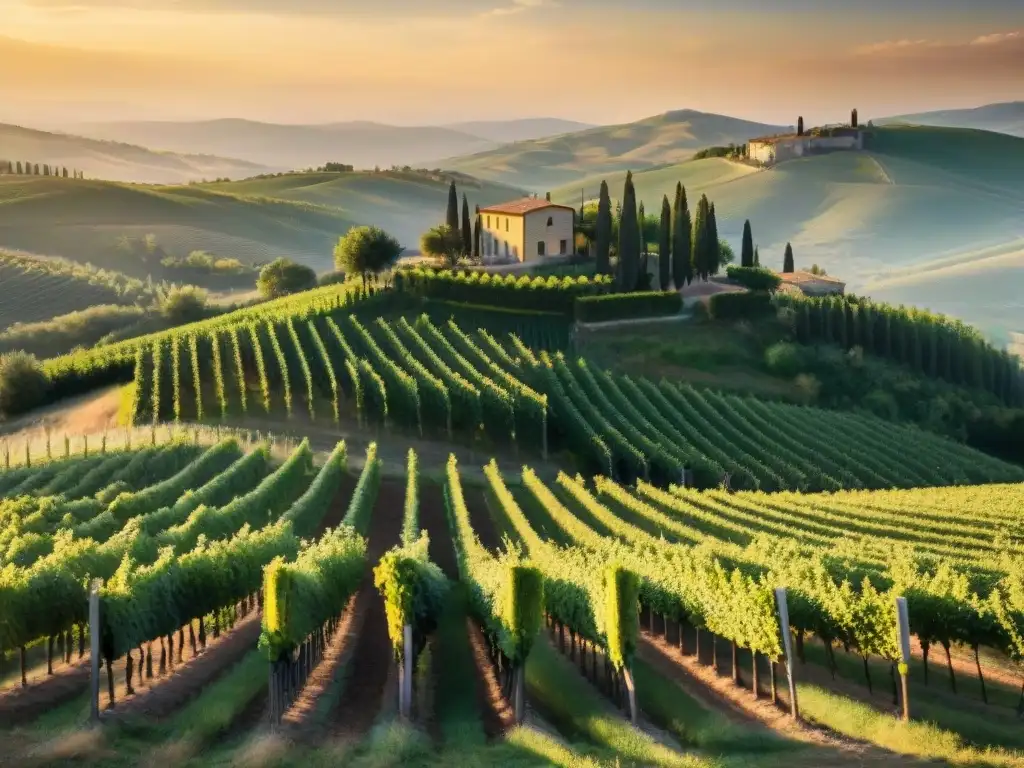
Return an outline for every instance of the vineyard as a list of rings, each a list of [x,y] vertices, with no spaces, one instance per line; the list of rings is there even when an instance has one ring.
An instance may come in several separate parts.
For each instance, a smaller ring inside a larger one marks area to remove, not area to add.
[[[584,474],[601,474],[626,483],[642,480],[664,488],[673,483],[698,488],[810,492],[861,489],[929,487],[1024,480],[1024,470],[916,429],[892,425],[874,417],[830,412],[695,389],[690,385],[607,372],[558,351],[533,350],[516,335],[467,330],[453,320],[433,321],[427,315],[393,320],[352,313],[253,318],[244,325],[176,332],[134,349],[134,423],[237,419],[255,415],[336,422],[342,417],[415,435],[446,439],[460,437],[496,447],[512,443],[541,457],[568,452]]]
[[[365,736],[382,717],[425,723],[455,715],[511,725],[536,719],[537,706],[572,734],[559,764],[573,764],[582,751],[658,765],[686,764],[671,744],[698,738],[672,709],[691,695],[673,681],[678,674],[712,675],[711,697],[725,681],[783,709],[790,708],[785,639],[773,590],[786,586],[797,676],[867,703],[886,695],[889,670],[910,671],[899,650],[896,597],[906,598],[915,646],[913,700],[923,715],[954,732],[986,719],[985,744],[1003,755],[1019,745],[1012,734],[1017,710],[1008,659],[1024,658],[1020,519],[1024,484],[808,493],[708,490],[635,478],[629,486],[605,476],[544,475],[526,467],[509,474],[492,459],[473,480],[452,456],[444,467],[422,468],[415,452],[386,473],[375,444],[351,461],[344,443],[316,452],[306,440],[292,446],[221,429],[137,430],[150,438],[93,443],[93,451],[48,450],[47,458],[5,455],[0,484],[0,734],[26,738],[54,718],[74,730],[87,719],[94,648],[100,721],[162,722],[150,738],[185,733],[189,750],[238,751],[238,738],[271,730],[314,750],[330,735]],[[972,691],[946,692],[936,665],[928,682],[928,650],[943,650],[951,687],[980,685],[981,702]],[[191,360],[212,358],[188,342],[177,346],[186,366],[168,381],[194,382]],[[799,688],[805,718],[825,720],[813,686]],[[578,699],[567,712],[547,681],[552,674]],[[670,742],[650,736],[650,720],[668,729]],[[670,654],[673,673],[658,672],[657,654]],[[439,761],[455,754],[441,729]],[[138,747],[112,730],[108,738],[129,751]],[[977,670],[963,671],[964,648]],[[466,689],[461,706],[451,701],[458,689]],[[549,356],[548,376],[562,376]],[[390,333],[413,339],[403,326]]]

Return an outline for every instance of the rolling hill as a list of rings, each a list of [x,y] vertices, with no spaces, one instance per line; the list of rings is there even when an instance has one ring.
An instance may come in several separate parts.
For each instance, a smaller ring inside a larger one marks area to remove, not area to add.
[[[207,178],[249,176],[266,171],[267,167],[255,163],[212,155],[182,154],[155,151],[136,145],[85,138],[79,136],[36,130],[0,123],[0,159],[26,163],[55,165],[83,171],[86,176],[121,181],[141,181],[155,183],[180,183]]]
[[[1003,133],[1024,138],[1024,102],[1019,101],[986,105],[974,108],[946,110],[893,116],[873,121],[878,125],[905,124],[959,128],[971,128]]]
[[[629,168],[635,171],[688,161],[696,151],[710,146],[744,142],[753,137],[779,132],[783,127],[752,122],[730,117],[681,109],[628,124],[598,127],[566,135],[513,143],[480,152],[450,158],[430,164],[467,173],[475,177],[508,183],[523,188],[541,191],[577,182],[595,174],[609,174]]]
[[[259,122],[241,119],[220,119],[200,122],[113,122],[76,125],[71,130],[95,138],[136,143],[168,151],[239,156],[277,170],[287,170],[319,167],[328,162],[339,162],[353,165],[357,168],[414,164],[427,158],[446,156],[458,152],[471,152],[493,147],[493,141],[450,127],[426,126],[395,126],[363,121],[313,125],[290,125]]]
[[[148,304],[155,298],[154,290],[142,282],[123,275],[56,259],[49,259],[22,254],[0,251],[0,332],[17,323],[32,323],[47,320],[61,314],[82,310],[99,304],[115,305]]]
[[[128,257],[119,243],[124,238],[143,238],[151,233],[169,253],[183,256],[196,249],[253,265],[285,255],[323,272],[332,268],[332,250],[339,237],[356,224],[379,224],[410,248],[417,248],[419,234],[444,218],[449,178],[411,172],[286,174],[228,183],[181,186],[130,185],[101,181],[0,175],[0,247],[54,255],[121,271],[144,280],[150,269],[142,262]],[[522,195],[519,190],[456,176],[460,191],[466,192],[471,205],[492,203]]]
[[[798,268],[816,263],[848,282],[848,291],[867,293],[881,300],[902,302],[956,315],[983,328],[1001,342],[1020,320],[1024,281],[1024,219],[1024,139],[980,131],[919,127],[875,128],[865,152],[839,152],[784,162],[768,170],[759,170],[723,159],[700,160],[634,173],[637,195],[649,211],[656,210],[664,193],[672,197],[677,180],[685,184],[692,209],[698,196],[705,192],[716,205],[720,232],[738,251],[744,220],[750,219],[763,264],[780,268],[785,242],[792,242]],[[579,205],[581,185],[588,199],[596,197],[601,176],[592,176],[552,192],[553,200]],[[614,196],[620,196],[625,173],[605,175]]]
[[[542,138],[586,130],[596,127],[590,124],[556,118],[523,118],[508,120],[474,121],[450,124],[444,127],[476,136],[497,143],[504,143]]]

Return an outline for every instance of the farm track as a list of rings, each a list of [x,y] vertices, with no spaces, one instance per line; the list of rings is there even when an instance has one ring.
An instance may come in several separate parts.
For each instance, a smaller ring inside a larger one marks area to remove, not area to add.
[[[467,617],[466,626],[476,671],[474,683],[478,709],[486,737],[490,740],[501,735],[515,724],[513,708],[501,693],[500,684],[487,656],[485,640],[479,628],[472,619]],[[451,580],[458,581],[458,565],[447,521],[442,489],[438,484],[428,482],[421,485],[420,516],[421,529],[427,530],[430,537],[430,557]],[[432,671],[437,687],[437,679],[444,671],[435,667]]]
[[[367,552],[368,568],[357,596],[357,604],[365,605],[363,624],[356,640],[351,659],[347,665],[347,673],[341,701],[331,717],[335,732],[343,737],[356,739],[368,732],[379,714],[384,698],[390,669],[394,663],[390,639],[388,634],[384,606],[373,584],[372,568],[387,550],[399,543],[404,507],[405,483],[382,481],[371,519]]]
[[[768,729],[783,737],[806,743],[817,748],[806,756],[793,757],[791,765],[915,765],[934,764],[933,761],[898,755],[881,748],[843,736],[803,721],[794,722],[785,711],[787,693],[784,673],[780,668],[779,685],[779,706],[773,705],[764,693],[755,701],[749,687],[738,687],[731,680],[730,656],[721,643],[719,649],[719,673],[709,665],[698,663],[692,655],[683,655],[675,644],[667,642],[664,635],[652,636],[646,629],[641,631],[637,652],[638,657],[663,677],[679,687],[703,707],[724,717],[732,724],[743,728]],[[744,685],[749,685],[749,669],[742,669]],[[670,625],[669,640],[677,636],[676,625]],[[767,683],[767,674],[762,670],[762,687]],[[692,648],[692,637],[687,637],[688,647]],[[701,656],[711,656],[707,648]],[[819,750],[830,750],[824,754]]]
[[[82,661],[77,659],[69,665],[62,665],[52,674],[23,688],[16,682],[0,693],[0,721],[5,725],[18,725],[29,721],[50,709],[74,698],[86,690],[90,677],[89,659],[87,655]]]
[[[162,679],[154,677],[141,691],[136,683],[136,694],[127,699],[121,685],[114,709],[107,712],[104,717],[116,718],[140,716],[162,718],[170,714],[201,693],[202,689],[226,672],[256,645],[261,629],[261,612],[256,610],[237,622],[234,628],[215,639],[209,639],[206,649],[187,661],[183,666],[177,665],[171,674]],[[101,706],[106,697],[101,672]]]

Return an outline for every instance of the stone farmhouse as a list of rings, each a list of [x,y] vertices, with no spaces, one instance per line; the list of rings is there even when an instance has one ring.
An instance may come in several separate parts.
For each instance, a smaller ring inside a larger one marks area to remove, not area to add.
[[[782,161],[794,159],[821,152],[849,150],[862,150],[864,146],[864,132],[857,119],[857,110],[852,110],[850,125],[826,126],[812,129],[808,132],[804,132],[802,116],[798,121],[796,133],[757,138],[749,141],[747,145],[747,159],[763,166],[770,166]]]
[[[480,208],[478,213],[481,235],[480,250],[483,263],[537,262],[553,256],[565,256],[572,253],[574,238],[574,222],[575,210],[568,206],[555,204],[545,199],[529,197],[504,203]]]
[[[845,282],[834,277],[812,273],[808,271],[796,271],[789,273],[780,273],[779,276],[784,286],[789,286],[809,296],[818,297],[835,294],[842,295],[845,290]]]
[[[1010,332],[1010,342],[1008,346],[1008,349],[1011,354],[1019,356],[1024,361],[1024,332]]]

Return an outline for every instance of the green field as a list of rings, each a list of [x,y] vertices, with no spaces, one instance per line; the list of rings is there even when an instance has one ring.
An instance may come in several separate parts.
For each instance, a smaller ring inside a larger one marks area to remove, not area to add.
[[[323,272],[333,268],[332,253],[338,238],[354,225],[375,224],[384,227],[409,248],[418,248],[419,235],[443,219],[448,189],[448,180],[416,174],[359,172],[348,174],[293,174],[233,183],[183,186],[128,185],[102,181],[10,176],[0,176],[0,245],[95,264],[146,279],[145,267],[127,259],[116,246],[122,237],[141,239],[150,234],[170,253],[183,257],[194,249],[252,264],[287,256]],[[518,197],[522,192],[504,186],[456,177],[472,205],[493,203]]]
[[[85,309],[95,305],[149,303],[155,296],[155,292],[136,280],[132,280],[123,275],[108,273],[67,262],[34,258],[0,251],[0,332],[17,323],[32,323],[47,320],[58,315]]]

